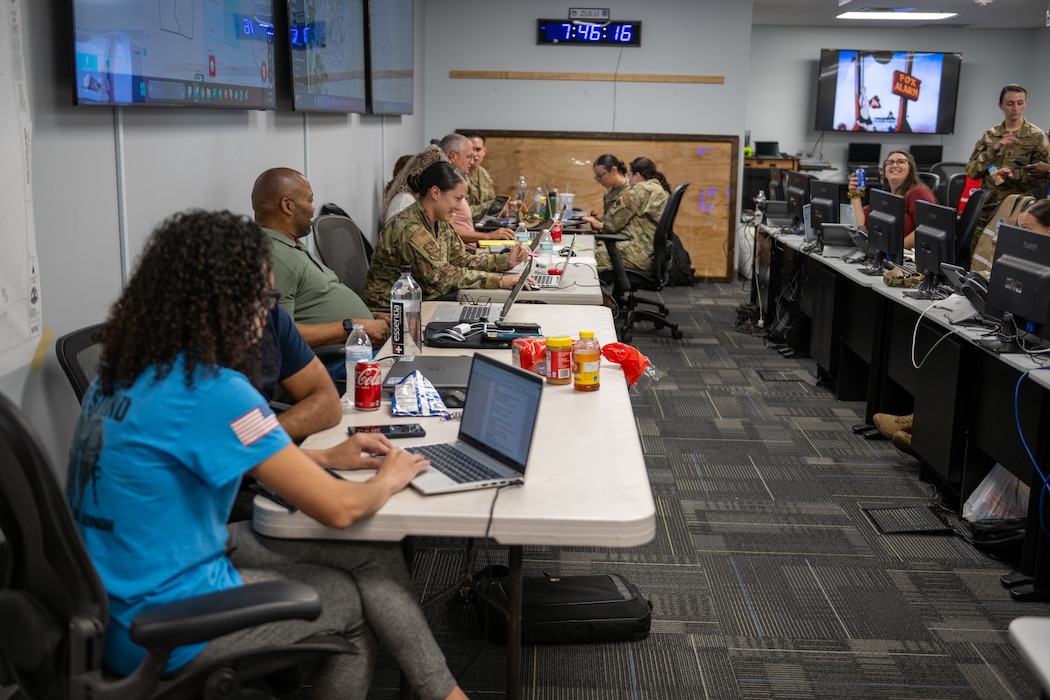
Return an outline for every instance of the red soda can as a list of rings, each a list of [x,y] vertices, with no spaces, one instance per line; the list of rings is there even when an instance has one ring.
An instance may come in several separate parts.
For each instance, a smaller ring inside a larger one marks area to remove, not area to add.
[[[552,241],[556,243],[561,242],[562,238],[563,231],[563,227],[561,221],[555,221],[550,230],[551,237]]]
[[[355,368],[355,406],[356,410],[369,411],[376,410],[380,407],[381,397],[381,369],[379,363],[367,361],[359,361]]]

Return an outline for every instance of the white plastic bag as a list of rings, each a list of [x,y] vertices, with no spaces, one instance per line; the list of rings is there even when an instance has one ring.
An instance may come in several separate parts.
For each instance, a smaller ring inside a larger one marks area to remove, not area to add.
[[[1030,491],[1029,487],[1018,479],[1001,465],[997,463],[965,502],[962,512],[963,519],[972,522],[1018,518],[1026,517]]]

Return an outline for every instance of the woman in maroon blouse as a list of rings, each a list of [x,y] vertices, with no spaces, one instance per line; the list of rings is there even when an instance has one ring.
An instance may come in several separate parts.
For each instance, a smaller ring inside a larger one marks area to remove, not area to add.
[[[905,197],[904,248],[913,248],[914,244],[915,214],[916,202],[921,200],[936,203],[936,196],[919,178],[916,164],[911,154],[901,151],[892,151],[883,163],[883,180],[889,193]],[[851,173],[847,192],[854,210],[857,226],[864,225],[869,211],[869,206],[862,206],[855,173]]]

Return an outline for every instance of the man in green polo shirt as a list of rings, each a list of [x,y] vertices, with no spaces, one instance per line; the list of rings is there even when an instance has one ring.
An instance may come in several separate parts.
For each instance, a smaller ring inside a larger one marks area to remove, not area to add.
[[[376,349],[385,342],[390,332],[388,314],[373,314],[354,291],[340,282],[335,272],[326,266],[299,241],[311,232],[314,210],[311,183],[300,173],[290,168],[273,168],[262,173],[256,180],[251,196],[256,221],[271,240],[275,288],[281,292],[279,304],[293,319],[299,332],[311,347],[344,343],[353,323],[361,323]],[[346,376],[334,363],[329,369],[331,373]]]

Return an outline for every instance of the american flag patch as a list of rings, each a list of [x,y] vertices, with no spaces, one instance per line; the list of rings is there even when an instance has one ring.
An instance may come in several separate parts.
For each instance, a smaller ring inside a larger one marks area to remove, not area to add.
[[[275,414],[267,408],[268,413],[264,414],[263,410],[257,407],[231,422],[230,426],[243,446],[250,446],[279,427],[279,423]]]

